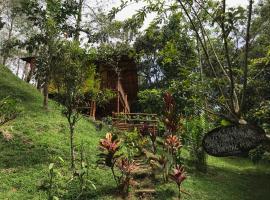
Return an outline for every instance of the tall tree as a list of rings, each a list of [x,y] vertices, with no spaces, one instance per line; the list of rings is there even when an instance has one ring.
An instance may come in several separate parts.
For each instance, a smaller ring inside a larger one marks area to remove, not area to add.
[[[57,53],[54,58],[54,62],[58,67],[55,73],[61,88],[60,93],[62,97],[64,106],[63,113],[68,120],[70,136],[70,146],[71,164],[71,168],[75,170],[75,146],[74,141],[75,127],[77,123],[81,117],[80,111],[81,111],[80,107],[84,99],[85,94],[92,85],[87,85],[87,79],[92,76],[94,72],[94,68],[92,64],[95,54],[91,53],[87,53],[85,50],[80,47],[78,41],[72,42],[66,41],[59,44]]]
[[[33,26],[35,26],[38,30],[37,34],[33,35],[25,41],[25,45],[27,49],[31,52],[36,49],[37,53],[36,72],[36,77],[38,82],[42,82],[43,88],[43,97],[44,95],[43,107],[48,110],[48,88],[50,83],[53,70],[56,67],[52,59],[56,51],[55,46],[57,42],[61,37],[61,33],[67,32],[67,20],[70,16],[74,14],[76,7],[71,1],[45,0],[43,1],[32,0],[30,1],[22,1],[22,11],[26,16],[28,20],[32,22]]]

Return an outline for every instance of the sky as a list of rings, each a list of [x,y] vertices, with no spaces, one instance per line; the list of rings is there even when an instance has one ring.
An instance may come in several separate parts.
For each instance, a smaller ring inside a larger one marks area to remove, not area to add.
[[[130,5],[126,7],[126,8],[116,15],[116,19],[121,21],[130,17],[134,14],[135,14],[137,10],[143,7],[145,5],[141,2],[139,3],[133,3]],[[226,3],[228,7],[234,7],[241,6],[245,7],[248,5],[249,1],[250,0],[227,0]],[[147,28],[148,24],[155,18],[155,14],[153,13],[149,14],[148,14],[143,27],[141,28],[143,29]],[[115,6],[120,5],[121,0],[114,0],[114,3],[113,1],[112,6]],[[259,0],[254,0],[254,3],[257,3],[258,1]]]

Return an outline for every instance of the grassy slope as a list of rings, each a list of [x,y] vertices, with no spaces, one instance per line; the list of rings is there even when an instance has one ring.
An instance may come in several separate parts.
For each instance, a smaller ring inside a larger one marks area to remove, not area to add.
[[[23,114],[11,123],[6,126],[1,128],[4,132],[12,134],[14,138],[7,142],[0,133],[0,200],[5,199],[15,200],[42,199],[46,199],[46,193],[37,189],[38,182],[48,174],[48,166],[50,162],[56,162],[58,155],[65,159],[68,166],[69,152],[69,145],[67,125],[65,118],[62,117],[59,106],[54,102],[50,102],[50,112],[45,112],[42,108],[42,96],[34,88],[23,82],[14,76],[6,69],[0,66],[0,98],[8,96],[21,100],[21,104],[24,108]],[[194,173],[192,169],[189,169],[189,177],[183,184],[183,188],[191,194],[191,197],[183,194],[183,199],[228,200],[267,200],[270,196],[270,166],[261,164],[257,166],[252,165],[249,160],[242,158],[217,158],[209,157],[209,161],[210,169],[207,175],[198,173]],[[94,164],[96,159],[97,151],[96,145],[98,144],[99,138],[104,135],[104,131],[98,133],[92,124],[83,118],[79,123],[76,130],[76,143],[79,144],[83,139],[87,148],[89,161]],[[109,171],[106,171],[93,167],[90,174],[91,178],[96,183],[97,191],[92,190],[89,195],[88,199],[116,199],[110,193],[114,188],[114,182]],[[177,190],[171,182],[167,184],[160,184],[156,186],[158,193],[156,199],[173,199],[176,195]],[[70,187],[66,189],[65,193],[70,194],[74,193],[73,189]]]
[[[21,105],[24,110],[22,115],[1,129],[5,132],[11,133],[14,137],[11,141],[5,141],[0,133],[0,199],[18,199],[22,200],[31,199],[46,199],[46,193],[37,190],[37,185],[40,180],[48,175],[48,166],[50,162],[55,162],[60,155],[68,164],[69,154],[69,138],[66,119],[62,116],[60,107],[54,102],[49,102],[50,111],[47,112],[42,109],[42,97],[38,91],[33,87],[17,78],[6,69],[0,65],[0,98],[8,96],[21,100]],[[94,125],[85,119],[81,119],[76,128],[76,143],[80,144],[82,140],[87,148],[89,160],[93,162],[96,158],[97,150],[97,145],[100,137],[104,136],[104,131],[100,132],[96,131]],[[109,172],[105,178],[109,180],[104,180],[105,177],[98,177],[103,171],[97,169],[92,178],[96,183],[98,188],[103,182],[110,183],[114,180],[108,178]]]

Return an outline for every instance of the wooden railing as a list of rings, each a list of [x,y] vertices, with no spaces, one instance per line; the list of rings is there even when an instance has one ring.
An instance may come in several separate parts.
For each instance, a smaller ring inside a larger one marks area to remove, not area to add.
[[[141,130],[147,123],[147,125],[150,130],[157,131],[158,123],[158,117],[156,114],[140,113],[113,113],[112,118],[112,125],[122,131],[131,131],[137,128],[137,130]]]

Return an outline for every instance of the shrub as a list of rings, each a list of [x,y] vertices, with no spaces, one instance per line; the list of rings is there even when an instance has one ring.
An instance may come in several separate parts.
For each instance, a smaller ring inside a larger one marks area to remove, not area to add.
[[[262,160],[263,156],[264,157],[265,150],[263,146],[261,145],[258,146],[258,147],[249,151],[249,156],[251,160],[254,164],[258,164],[259,161]]]
[[[145,89],[147,90],[140,91],[138,94],[138,99],[140,107],[142,112],[151,113],[161,114],[163,109],[162,95],[162,91],[157,89]]]
[[[132,177],[131,173],[136,169],[137,169],[137,166],[133,160],[129,160],[128,158],[123,158],[118,162],[117,166],[121,172],[121,175],[119,179],[119,186],[121,187],[120,189],[122,190],[124,197],[128,195],[130,184]]]
[[[187,121],[186,120],[185,127],[186,131],[185,135],[187,142],[186,140],[189,149],[190,155],[191,158],[195,165],[196,169],[202,172],[206,172],[207,168],[206,154],[202,146],[202,142],[204,135],[207,130],[209,125],[207,123],[204,117],[196,117],[198,118],[193,118]]]

